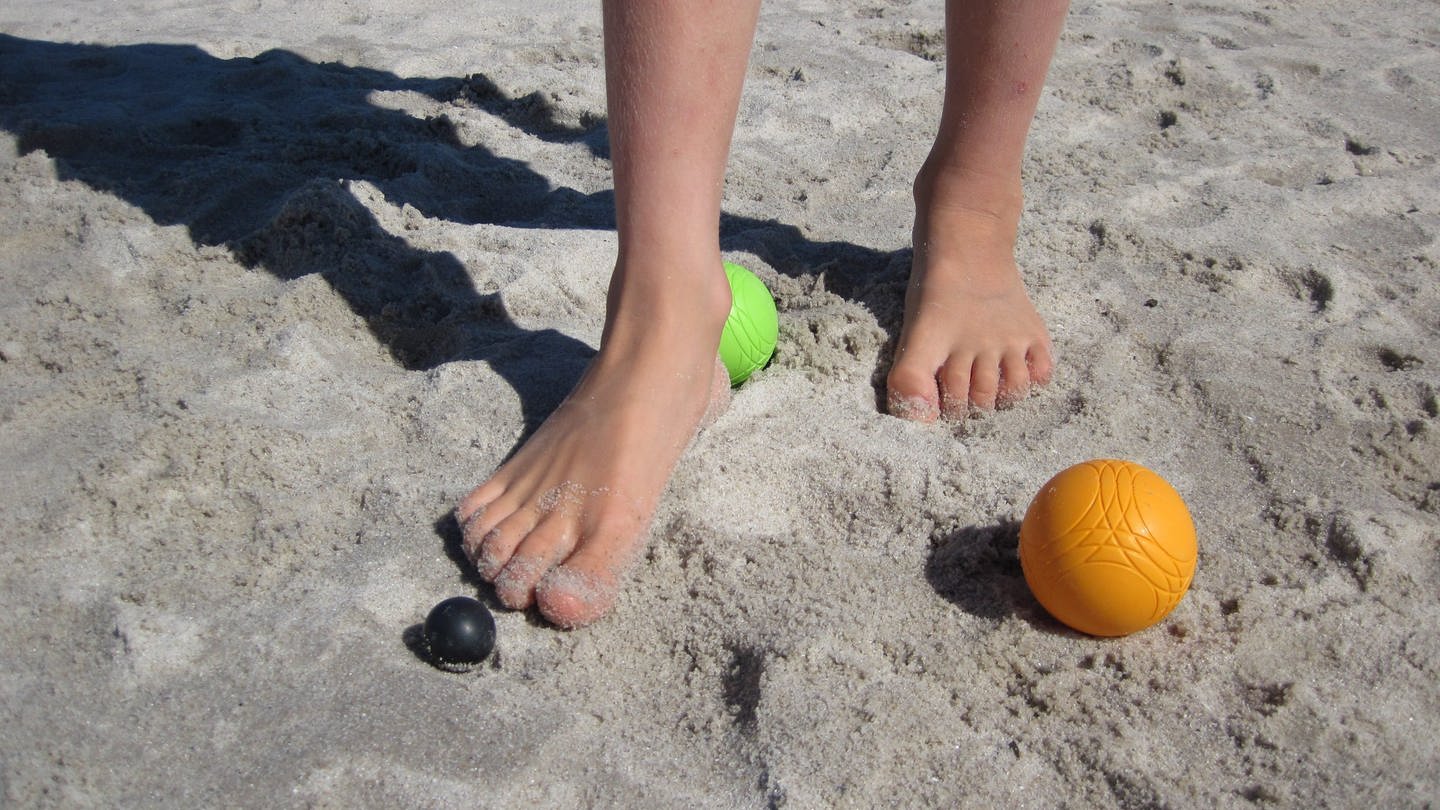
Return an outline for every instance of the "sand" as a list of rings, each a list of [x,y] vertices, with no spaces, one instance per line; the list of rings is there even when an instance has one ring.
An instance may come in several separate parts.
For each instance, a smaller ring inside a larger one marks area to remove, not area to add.
[[[919,426],[876,413],[908,263],[909,185],[937,121],[943,52],[940,3],[772,0],[764,8],[729,168],[722,247],[774,289],[782,317],[779,351],[681,460],[643,555],[611,616],[589,629],[562,633],[523,613],[498,611],[498,653],[470,674],[440,672],[412,653],[416,624],[444,596],[494,596],[464,563],[450,511],[562,398],[597,345],[614,246],[596,3],[201,0],[115,4],[13,0],[0,9],[0,454],[7,480],[0,518],[0,795],[9,807],[315,807],[1430,806],[1440,800],[1440,310],[1439,29],[1431,3],[1075,1],[1032,132],[1019,257],[1061,359],[1054,384],[1013,410],[951,426]],[[1027,591],[1016,556],[1017,525],[1037,487],[1071,462],[1126,457],[1160,472],[1187,498],[1200,534],[1194,586],[1169,619],[1125,639],[1084,638],[1049,619]]]

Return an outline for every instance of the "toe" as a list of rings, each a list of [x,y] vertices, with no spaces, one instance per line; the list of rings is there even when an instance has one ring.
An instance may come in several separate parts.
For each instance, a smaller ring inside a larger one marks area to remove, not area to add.
[[[998,357],[981,356],[976,358],[971,368],[969,398],[972,405],[981,411],[989,411],[995,408],[1000,382],[1000,369]]]
[[[462,547],[468,559],[474,564],[480,546],[480,542],[486,530],[481,528],[487,513],[487,507],[483,505],[467,512],[458,507],[454,510],[454,517],[459,527],[462,540]]]
[[[517,505],[512,499],[506,500],[504,488],[488,483],[474,490],[459,502],[454,511],[454,517],[460,528],[463,549],[469,559],[478,565],[478,557],[484,537],[501,522],[513,513]]]
[[[615,578],[563,563],[550,570],[536,587],[535,597],[539,611],[552,623],[564,629],[573,629],[593,623],[607,613],[614,604],[618,590]]]
[[[534,510],[524,509],[511,512],[508,516],[494,524],[484,519],[471,522],[465,538],[465,550],[482,578],[493,582],[508,563],[518,547],[527,537],[535,527],[537,520]]]
[[[1024,354],[1020,352],[1010,352],[1002,357],[1000,365],[1000,379],[997,394],[997,407],[1007,408],[1022,400],[1028,395],[1030,386],[1030,377]]]
[[[504,605],[513,609],[526,608],[532,603],[536,586],[549,570],[573,550],[575,543],[575,531],[572,521],[560,515],[553,515],[537,526],[525,537],[493,581],[497,596]]]
[[[1054,367],[1053,350],[1047,342],[1032,347],[1026,354],[1026,362],[1030,379],[1034,385],[1045,385],[1050,382]]]
[[[887,378],[887,409],[890,414],[902,418],[927,423],[933,422],[940,414],[939,392],[935,375],[935,366],[925,370],[922,364],[898,362],[892,368]]]
[[[493,580],[496,596],[505,607],[514,610],[522,610],[529,607],[533,599],[535,585],[546,572],[539,561],[526,557],[513,557]]]
[[[475,488],[460,501],[455,510],[456,519],[463,527],[476,514],[495,502],[504,494],[506,487],[498,478],[493,478],[480,486]]]
[[[960,358],[952,358],[941,370],[938,376],[940,396],[940,416],[947,420],[957,421],[965,419],[969,410],[972,358],[967,356]]]
[[[634,551],[626,552],[640,544],[626,539],[628,528],[612,532],[596,533],[562,564],[551,570],[536,588],[535,596],[539,609],[548,620],[560,627],[573,628],[589,624],[606,614],[614,604],[622,572],[633,556]]]

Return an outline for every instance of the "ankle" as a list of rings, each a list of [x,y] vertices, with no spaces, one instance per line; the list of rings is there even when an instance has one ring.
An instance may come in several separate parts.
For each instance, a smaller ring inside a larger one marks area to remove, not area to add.
[[[714,255],[671,259],[649,258],[643,260],[619,259],[612,277],[607,298],[606,336],[620,328],[633,325],[648,333],[663,335],[686,334],[704,338],[712,350],[718,347],[719,337],[731,307],[731,292],[717,251]]]
[[[944,159],[932,154],[917,174],[913,187],[917,219],[935,214],[962,216],[977,226],[988,221],[1013,233],[1018,224],[1023,207],[1022,185],[1018,173],[973,167]]]

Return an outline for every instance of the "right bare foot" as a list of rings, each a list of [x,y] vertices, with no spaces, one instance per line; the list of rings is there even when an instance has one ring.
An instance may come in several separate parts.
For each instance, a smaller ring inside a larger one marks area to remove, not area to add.
[[[887,377],[889,413],[922,422],[964,419],[969,413],[1007,407],[1023,399],[1032,388],[1047,383],[1053,370],[1053,351],[1046,327],[1027,294],[1014,258],[1014,243],[1022,206],[1019,176],[999,179],[927,166],[917,179],[914,254],[903,325],[894,363]]]
[[[659,285],[627,280],[657,278],[657,274],[628,273],[618,265],[612,280],[606,328],[599,351],[568,398],[509,461],[461,501],[455,513],[463,529],[465,551],[505,606],[521,610],[535,604],[550,622],[569,629],[591,623],[605,614],[614,602],[623,571],[644,544],[653,512],[672,470],[717,396],[728,396],[728,380],[716,357],[719,336],[730,305],[729,288],[716,256],[713,272],[688,277],[707,278],[704,290],[675,288],[670,274]]]

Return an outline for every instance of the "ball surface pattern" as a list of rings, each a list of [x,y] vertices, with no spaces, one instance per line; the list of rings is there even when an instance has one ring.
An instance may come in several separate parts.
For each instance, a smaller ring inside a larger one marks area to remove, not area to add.
[[[749,270],[734,263],[724,262],[724,269],[732,291],[732,306],[723,329],[719,349],[721,359],[729,373],[732,386],[741,384],[754,372],[765,366],[773,355],[778,338],[778,316],[774,299],[763,282]]]
[[[1181,496],[1159,475],[1130,461],[1094,460],[1071,466],[1048,481],[1031,503],[1020,528],[1020,559],[1025,578],[1038,601],[1056,618],[1075,629],[1095,636],[1118,636],[1132,633],[1160,621],[1176,606],[1190,585],[1198,556],[1194,524]]]

